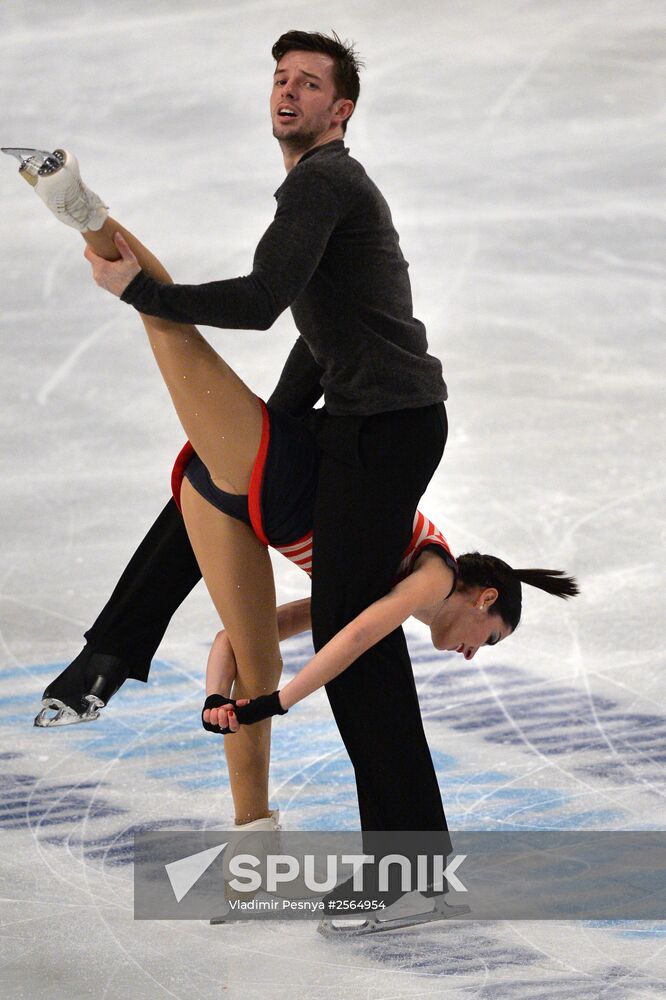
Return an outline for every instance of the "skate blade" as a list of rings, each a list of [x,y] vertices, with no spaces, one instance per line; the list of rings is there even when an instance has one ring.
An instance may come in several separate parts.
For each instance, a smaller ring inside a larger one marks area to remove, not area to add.
[[[41,728],[49,728],[66,726],[84,722],[96,720],[99,716],[99,708],[104,706],[98,699],[94,699],[95,704],[90,703],[94,696],[85,696],[89,706],[83,711],[79,713],[58,699],[52,698],[43,699],[41,709],[34,720],[34,726]],[[55,715],[47,715],[51,711],[55,711]]]
[[[340,921],[336,924],[335,919],[325,918],[320,921],[317,929],[320,934],[326,937],[351,937],[398,930],[446,920],[457,919],[470,912],[470,907],[465,905],[455,905],[441,904],[438,908],[421,913],[384,919],[378,918],[367,919],[359,922],[351,920]]]
[[[0,147],[0,151],[18,159],[22,165],[32,162],[38,167],[44,166],[48,159],[53,158],[53,151],[48,151],[28,148],[10,147]]]
[[[65,154],[61,149],[53,152],[28,148],[0,147],[1,152],[16,158],[20,161],[19,175],[33,187],[37,185],[39,178],[55,174],[65,164]]]

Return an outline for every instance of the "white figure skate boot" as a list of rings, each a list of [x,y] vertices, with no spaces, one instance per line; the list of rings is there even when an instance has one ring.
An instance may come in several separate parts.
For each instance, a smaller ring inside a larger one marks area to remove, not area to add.
[[[228,856],[226,850],[223,864],[225,901],[234,900],[250,900],[256,895],[256,889],[245,892],[236,890],[229,884],[233,877],[229,869],[229,862],[233,856],[247,853],[263,859],[269,853],[277,853],[279,849],[278,833],[281,829],[279,818],[279,810],[272,810],[267,817],[234,827],[233,831],[237,836],[233,845],[230,845]],[[220,924],[226,922],[226,914],[211,919],[210,924]]]
[[[37,194],[55,216],[62,222],[80,232],[100,230],[108,216],[108,206],[104,205],[100,198],[83,183],[80,177],[78,162],[74,155],[62,149],[57,149],[52,153],[41,150],[3,147],[1,151],[14,156],[20,161],[19,174],[34,187]]]

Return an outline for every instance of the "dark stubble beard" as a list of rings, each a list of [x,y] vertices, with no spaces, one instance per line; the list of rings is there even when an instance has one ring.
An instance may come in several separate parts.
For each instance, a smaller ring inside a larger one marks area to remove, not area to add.
[[[326,112],[323,112],[321,118],[321,129],[312,128],[305,130],[300,128],[292,133],[284,136],[279,136],[274,125],[273,127],[273,137],[277,139],[281,145],[287,148],[292,152],[297,153],[301,153],[309,150],[326,130]]]
[[[279,140],[280,145],[286,147],[293,152],[303,152],[310,148],[321,134],[315,130],[305,131],[301,131],[292,135],[280,136],[275,128],[273,128],[273,137]]]

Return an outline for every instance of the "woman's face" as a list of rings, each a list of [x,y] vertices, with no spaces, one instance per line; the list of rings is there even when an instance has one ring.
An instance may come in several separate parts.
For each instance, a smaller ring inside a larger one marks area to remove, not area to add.
[[[504,621],[500,615],[492,613],[492,608],[497,598],[497,590],[490,588],[483,589],[477,586],[466,591],[456,591],[435,616],[431,625],[431,636],[433,644],[438,650],[459,652],[468,660],[472,659],[481,646],[495,645],[511,634],[512,630]]]

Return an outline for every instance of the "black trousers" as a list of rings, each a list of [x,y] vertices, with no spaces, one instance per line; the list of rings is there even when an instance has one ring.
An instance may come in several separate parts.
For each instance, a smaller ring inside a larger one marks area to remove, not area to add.
[[[130,666],[130,677],[143,681],[147,680],[152,659],[175,612],[201,578],[201,573],[189,541],[184,522],[174,500],[170,499],[140,544],[121,576],[109,600],[92,626],[85,634],[88,645],[94,651],[118,656]]]
[[[320,471],[315,512],[312,602],[313,639],[316,650],[372,602],[388,592],[411,534],[416,506],[440,460],[446,440],[446,417],[443,403],[435,406],[365,417],[331,417],[318,410],[313,415],[313,427],[320,449]],[[423,729],[410,660],[402,629],[395,630],[326,687],[337,725],[355,770],[362,830],[444,830],[446,825],[437,781]],[[91,649],[121,657],[130,667],[130,677],[146,681],[154,655],[175,611],[201,578],[180,513],[171,499],[138,547],[99,617],[85,635]]]
[[[445,408],[441,405],[358,418],[322,416],[315,431],[320,449],[320,466],[313,536],[312,624],[315,649],[319,649],[360,612],[391,589],[399,563],[411,537],[416,507],[442,456],[447,434]],[[446,830],[441,797],[423,727],[411,664],[403,631],[401,627],[376,644],[327,687],[327,694],[339,729],[355,771],[362,830]]]

